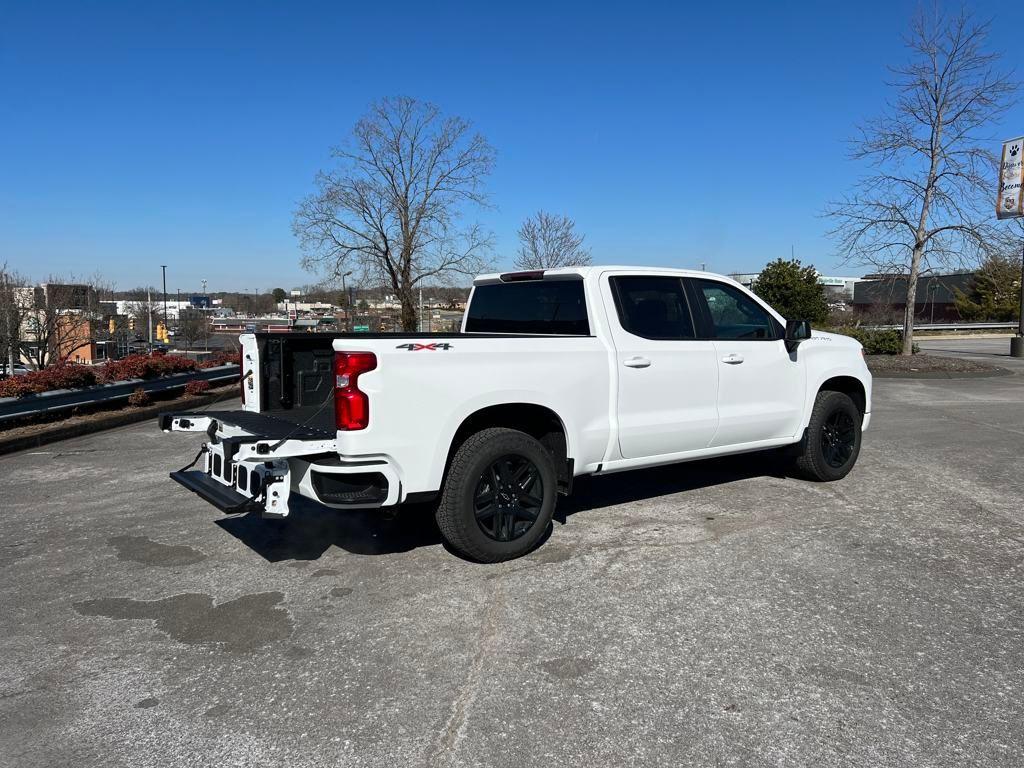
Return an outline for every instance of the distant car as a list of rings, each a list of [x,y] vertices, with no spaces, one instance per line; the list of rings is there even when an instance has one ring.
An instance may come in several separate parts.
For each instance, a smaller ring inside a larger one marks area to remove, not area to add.
[[[16,363],[13,367],[13,374],[12,374],[8,365],[3,365],[0,369],[0,378],[7,378],[11,375],[16,376],[22,376],[28,374],[31,370],[24,365]]]

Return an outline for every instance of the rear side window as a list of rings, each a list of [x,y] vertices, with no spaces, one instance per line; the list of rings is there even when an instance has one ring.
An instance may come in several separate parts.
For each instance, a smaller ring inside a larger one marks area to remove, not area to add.
[[[624,276],[610,278],[620,324],[628,333],[645,338],[659,340],[679,340],[695,338],[694,325],[680,278],[671,277]]]
[[[771,340],[776,338],[775,324],[768,312],[743,292],[727,284],[704,280],[695,280],[696,287],[703,296],[708,309],[716,338],[730,340]]]
[[[481,285],[475,287],[468,310],[465,328],[467,332],[575,335],[590,335],[583,280],[537,280]]]

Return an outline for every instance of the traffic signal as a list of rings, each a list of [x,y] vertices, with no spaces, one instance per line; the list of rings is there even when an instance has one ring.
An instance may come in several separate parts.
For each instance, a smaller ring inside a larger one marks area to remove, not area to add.
[[[112,316],[108,321],[108,332],[111,336],[115,334],[116,326],[116,321]]]
[[[129,328],[131,331],[135,331],[136,327],[136,319],[134,316],[130,316],[132,317],[129,317]]]

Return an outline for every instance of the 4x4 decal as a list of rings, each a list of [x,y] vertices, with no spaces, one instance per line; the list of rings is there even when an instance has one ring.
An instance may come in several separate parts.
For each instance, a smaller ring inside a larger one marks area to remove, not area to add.
[[[409,351],[417,351],[426,350],[430,351],[441,350],[448,350],[452,348],[452,345],[448,343],[429,343],[425,344],[417,343],[408,343],[397,345],[396,349],[405,349]]]

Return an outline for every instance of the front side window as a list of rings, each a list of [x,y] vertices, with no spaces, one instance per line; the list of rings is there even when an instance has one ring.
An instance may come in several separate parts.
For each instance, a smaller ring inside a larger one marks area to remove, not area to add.
[[[697,287],[705,300],[713,327],[715,338],[729,340],[770,340],[776,337],[775,325],[769,313],[747,295],[732,286],[712,281],[696,280]]]
[[[675,277],[641,276],[610,277],[612,290],[620,323],[624,330],[634,335],[653,340],[682,340],[695,338],[694,326],[684,292],[681,280]]]

